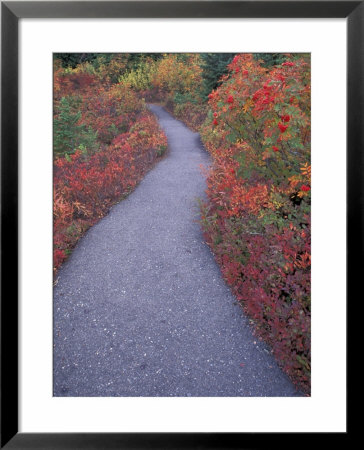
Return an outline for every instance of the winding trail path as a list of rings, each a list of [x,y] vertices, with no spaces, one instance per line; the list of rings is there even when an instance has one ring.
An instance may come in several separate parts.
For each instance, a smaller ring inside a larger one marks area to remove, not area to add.
[[[54,289],[54,396],[299,396],[293,385],[278,367],[265,345],[254,338],[247,319],[222,279],[219,268],[203,239],[199,225],[196,198],[204,196],[205,182],[199,165],[210,165],[209,156],[200,144],[199,136],[158,106],[152,105],[151,109],[157,116],[168,138],[169,155],[149,172],[137,188],[125,200],[113,207],[108,215],[88,231],[59,272],[58,282]]]

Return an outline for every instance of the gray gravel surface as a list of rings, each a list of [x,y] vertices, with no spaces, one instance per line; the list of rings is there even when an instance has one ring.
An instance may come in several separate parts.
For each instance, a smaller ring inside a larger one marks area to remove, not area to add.
[[[208,166],[210,162],[208,155],[201,145],[198,133],[194,133],[159,106],[151,105],[150,109],[155,113],[168,138],[169,154],[151,170],[136,189],[124,200],[112,208],[109,214],[87,232],[58,274],[58,281],[54,288],[54,396],[300,396],[290,381],[278,367],[268,348],[253,335],[249,322],[222,279],[220,271],[208,247],[204,242],[198,221],[197,197],[204,197],[205,181],[200,165]]]

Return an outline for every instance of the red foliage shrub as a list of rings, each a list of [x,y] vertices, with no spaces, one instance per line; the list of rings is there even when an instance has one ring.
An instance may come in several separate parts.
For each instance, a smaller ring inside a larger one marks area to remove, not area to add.
[[[145,105],[135,92],[125,86],[117,84],[108,89],[102,86],[96,91],[89,91],[83,97],[83,123],[97,131],[99,140],[103,143],[109,144],[116,135],[128,131],[135,121],[141,110],[145,109]]]
[[[236,55],[230,66],[230,73],[225,77],[220,87],[209,96],[210,113],[201,130],[202,139],[214,158],[213,168],[208,178],[208,202],[202,205],[202,224],[206,240],[214,252],[225,279],[247,313],[253,320],[260,335],[270,344],[277,359],[296,384],[308,394],[310,390],[310,166],[310,102],[309,67],[304,59],[288,60],[284,64],[267,69],[262,66],[249,55]]]
[[[63,69],[60,68],[55,71],[54,76],[54,82],[53,87],[54,99],[59,100],[62,96],[72,95],[76,92],[78,93],[82,93],[91,89],[97,84],[98,80],[96,76],[86,72],[74,71],[68,73]]]
[[[203,105],[188,102],[181,104],[173,104],[173,106],[168,108],[173,115],[185,123],[188,127],[194,131],[198,132],[200,129],[206,118],[207,110],[206,106],[202,104]]]

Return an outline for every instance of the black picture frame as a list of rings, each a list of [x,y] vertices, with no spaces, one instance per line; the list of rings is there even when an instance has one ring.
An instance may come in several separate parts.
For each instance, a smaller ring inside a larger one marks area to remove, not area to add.
[[[286,433],[284,444],[279,433],[272,434],[240,433],[114,433],[76,434],[18,433],[18,216],[18,19],[23,18],[234,18],[347,18],[347,28],[347,186],[347,306],[349,298],[353,298],[362,277],[363,264],[360,260],[363,253],[363,154],[364,132],[364,1],[167,1],[108,1],[36,2],[1,2],[1,448],[18,449],[105,449],[110,448],[129,449],[154,448],[158,449],[211,448],[264,448],[278,440],[280,444],[297,445],[297,435]],[[346,433],[335,433],[337,443],[348,438],[349,427]],[[304,445],[310,436],[306,433],[299,437],[299,445]],[[316,433],[315,442],[322,440]],[[322,436],[327,445],[327,436]]]

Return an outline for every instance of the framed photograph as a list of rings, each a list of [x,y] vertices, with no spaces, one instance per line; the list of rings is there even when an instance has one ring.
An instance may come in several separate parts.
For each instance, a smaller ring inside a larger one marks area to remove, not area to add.
[[[332,433],[347,439],[347,302],[360,278],[362,239],[363,9],[362,2],[253,1],[13,2],[1,2],[2,69],[1,158],[1,446],[7,448],[258,448],[275,439],[309,439],[310,433]]]

